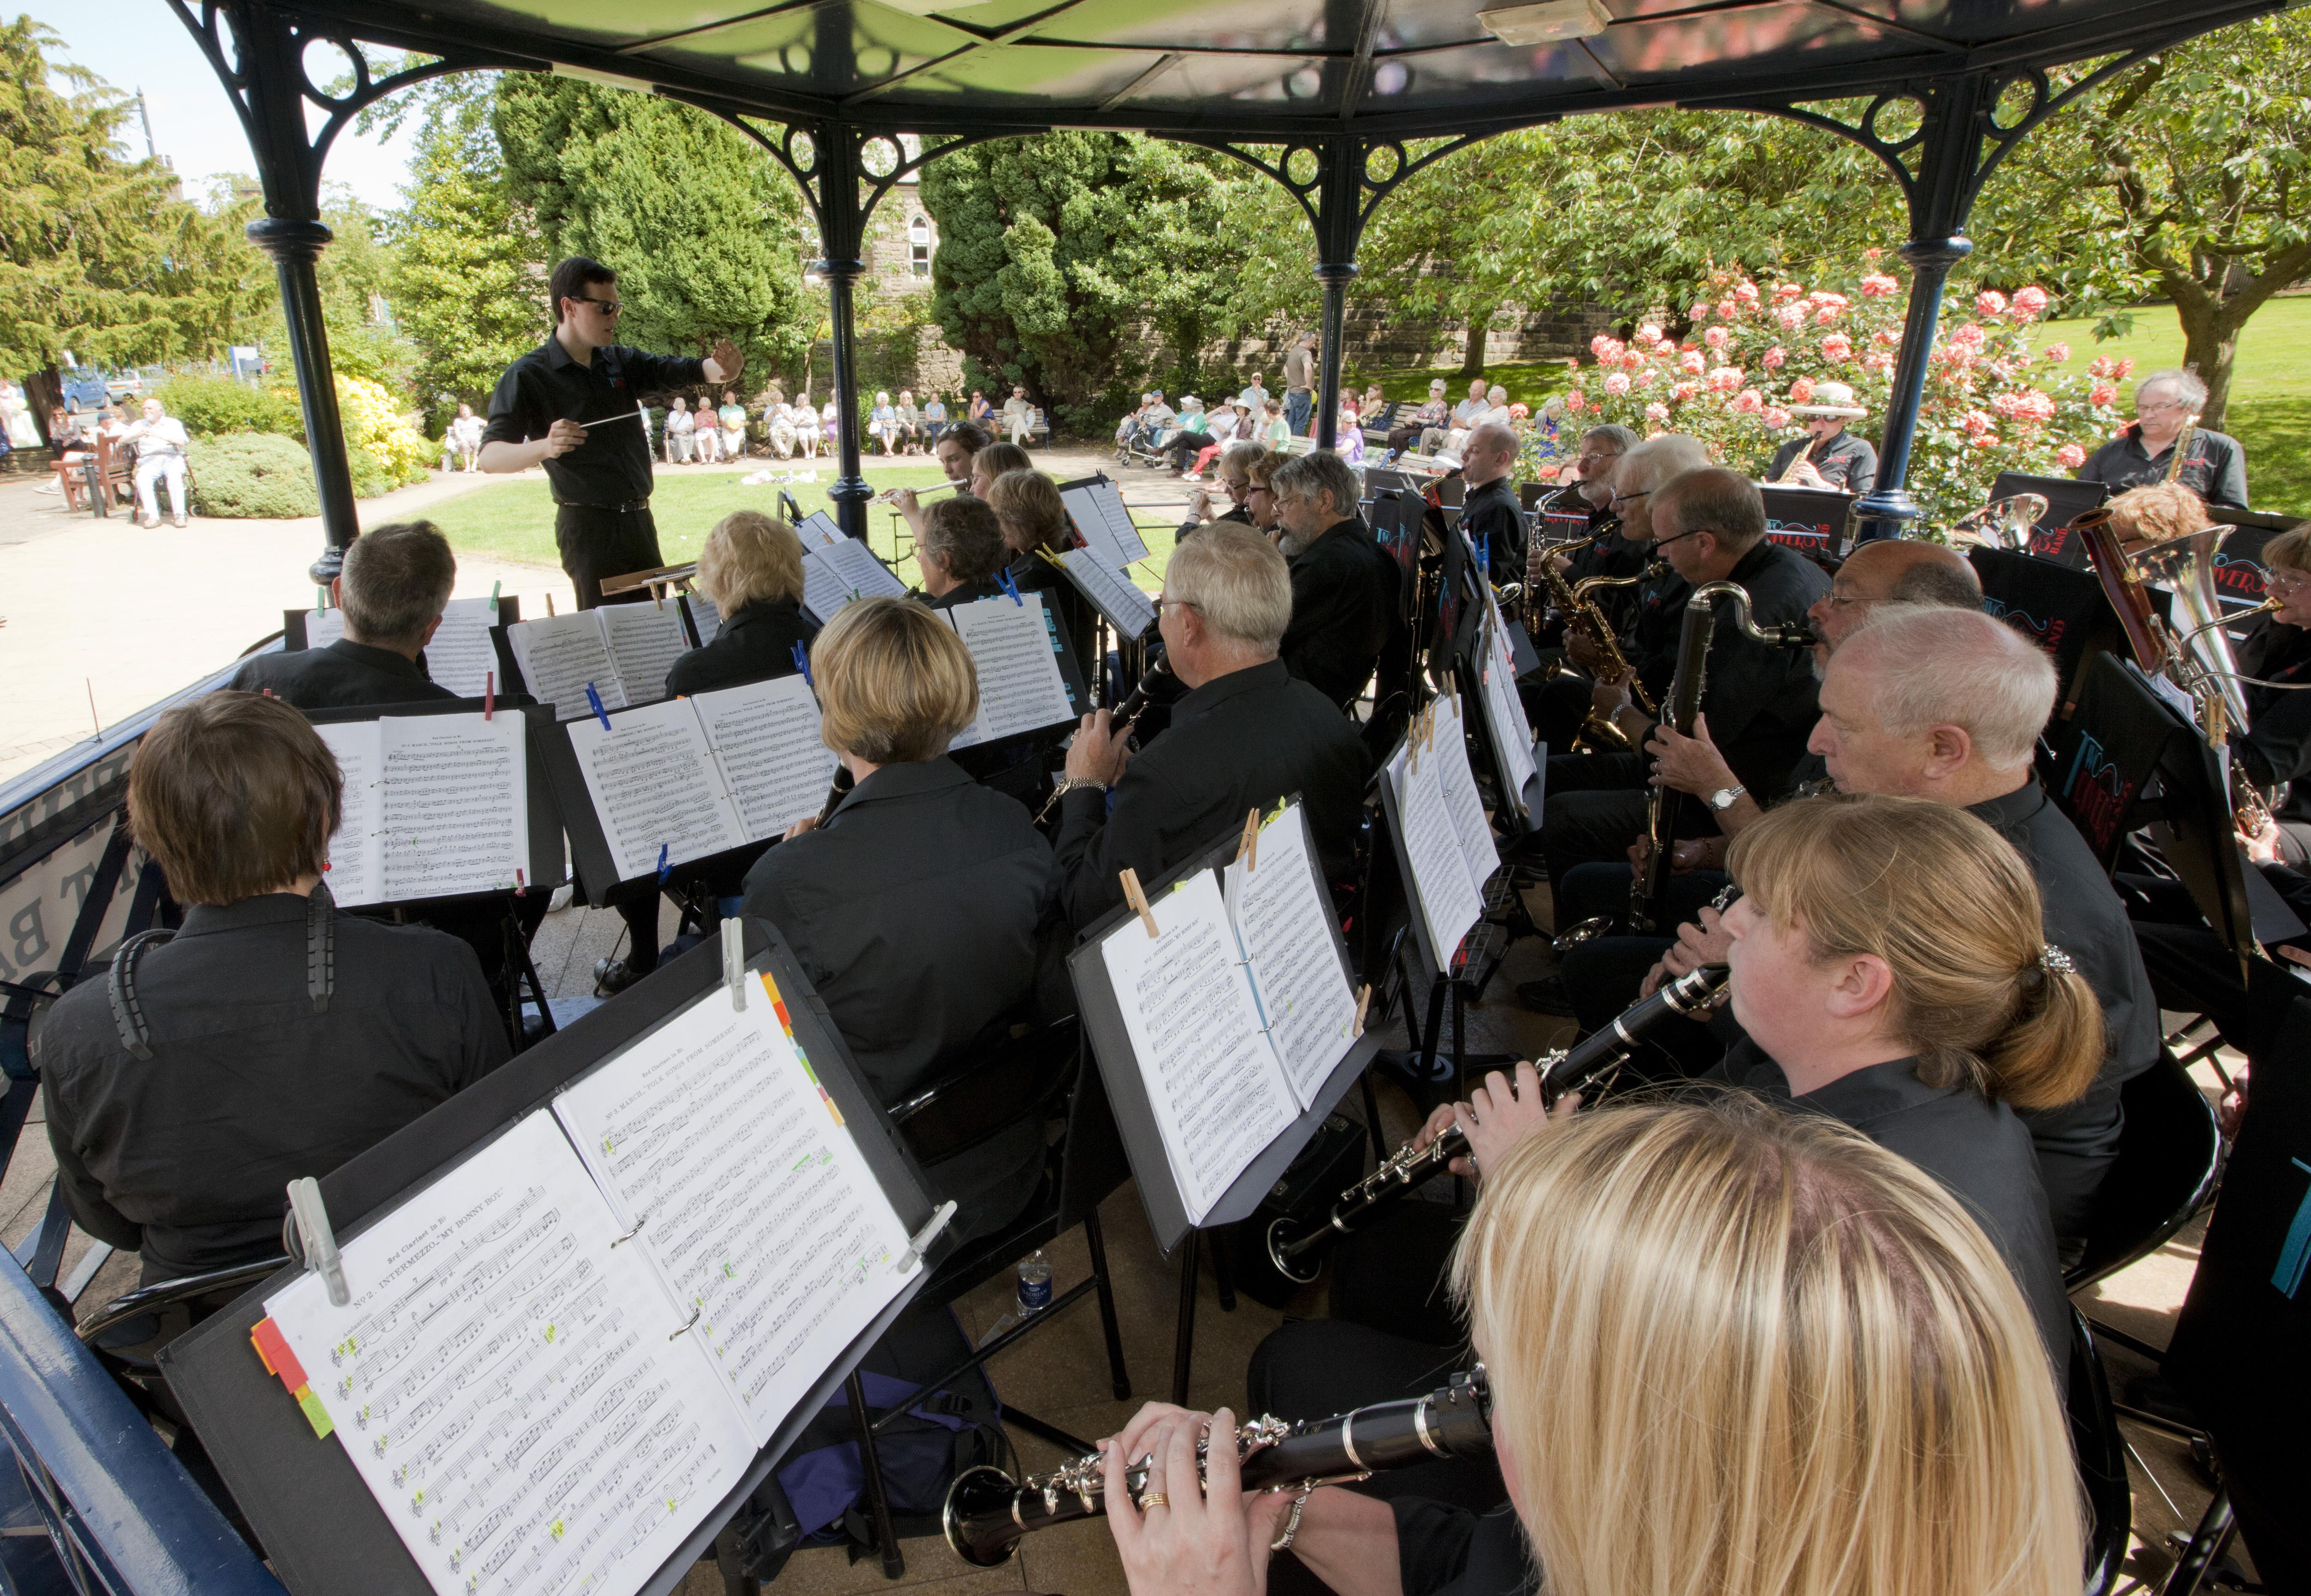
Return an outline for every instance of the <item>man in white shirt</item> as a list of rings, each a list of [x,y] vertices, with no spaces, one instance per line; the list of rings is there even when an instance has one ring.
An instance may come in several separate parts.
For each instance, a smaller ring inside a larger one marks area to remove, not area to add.
[[[166,478],[175,528],[187,528],[186,487],[187,453],[190,441],[181,421],[167,416],[160,398],[144,399],[142,420],[125,428],[119,437],[135,451],[134,483],[141,527],[150,529],[160,526],[155,482]]]
[[[1034,407],[1029,400],[1025,386],[1015,386],[1010,397],[1006,400],[1003,411],[1011,442],[1023,448],[1034,428]]]
[[[1263,385],[1263,374],[1255,373],[1247,387],[1243,388],[1237,397],[1237,403],[1243,406],[1251,415],[1256,417],[1262,414],[1267,401],[1271,396]]]
[[[478,472],[478,458],[485,425],[483,420],[474,414],[470,405],[461,403],[449,430],[449,440],[460,471],[473,473]]]
[[[1490,407],[1486,382],[1481,378],[1471,380],[1467,397],[1453,406],[1452,417],[1453,430],[1464,432],[1480,423],[1483,413]]]

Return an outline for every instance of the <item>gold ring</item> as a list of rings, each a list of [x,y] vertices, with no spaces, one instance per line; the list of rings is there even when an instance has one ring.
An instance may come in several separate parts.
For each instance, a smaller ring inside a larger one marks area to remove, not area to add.
[[[1144,1510],[1168,1505],[1168,1497],[1164,1492],[1145,1492],[1140,1498],[1139,1506]]]

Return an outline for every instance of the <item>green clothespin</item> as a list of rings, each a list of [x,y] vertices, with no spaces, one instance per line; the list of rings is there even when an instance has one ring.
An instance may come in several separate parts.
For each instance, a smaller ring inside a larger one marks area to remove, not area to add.
[[[317,603],[315,612],[317,617],[325,613],[327,601],[327,589],[326,586],[317,586]]]

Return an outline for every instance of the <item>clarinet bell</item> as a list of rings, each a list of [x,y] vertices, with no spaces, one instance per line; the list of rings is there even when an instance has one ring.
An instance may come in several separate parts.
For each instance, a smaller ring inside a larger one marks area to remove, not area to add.
[[[1551,945],[1554,952],[1561,955],[1579,946],[1609,933],[1614,923],[1610,916],[1594,916],[1578,922],[1553,938]]]
[[[1295,1239],[1291,1234],[1291,1221],[1286,1217],[1278,1217],[1270,1224],[1265,1238],[1269,1260],[1278,1273],[1296,1285],[1307,1285],[1317,1279],[1322,1269],[1321,1250],[1312,1247],[1307,1248],[1296,1256],[1287,1244]]]

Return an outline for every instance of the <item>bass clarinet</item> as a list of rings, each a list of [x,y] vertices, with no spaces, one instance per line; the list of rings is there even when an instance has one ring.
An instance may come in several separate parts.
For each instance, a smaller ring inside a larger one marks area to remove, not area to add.
[[[1360,1480],[1377,1471],[1438,1459],[1478,1455],[1490,1451],[1489,1396],[1482,1365],[1426,1396],[1369,1406],[1328,1418],[1291,1423],[1263,1416],[1239,1427],[1234,1436],[1246,1492],[1283,1493]],[[958,1476],[949,1489],[942,1514],[946,1540],[960,1557],[977,1566],[993,1566],[1007,1561],[1025,1533],[1104,1513],[1103,1452],[1074,1459],[1050,1474],[1016,1481],[993,1466],[974,1467]],[[1148,1458],[1131,1464],[1125,1476],[1136,1505],[1147,1487]],[[1199,1478],[1211,1437],[1199,1444]],[[1171,1493],[1196,1487],[1166,1481]]]
[[[1120,738],[1126,735],[1147,705],[1152,685],[1161,678],[1172,675],[1167,658],[1159,658],[1153,663],[1112,716],[1109,734],[1112,738]],[[1060,798],[1060,792],[1055,789],[1034,817],[1035,824],[1040,824],[1050,816]]]
[[[1269,1257],[1280,1274],[1300,1285],[1313,1281],[1319,1271],[1321,1255],[1341,1237],[1364,1228],[1376,1212],[1440,1173],[1469,1150],[1466,1132],[1453,1124],[1423,1149],[1408,1143],[1365,1178],[1342,1193],[1321,1225],[1298,1231],[1289,1217],[1276,1219],[1265,1238]],[[1724,999],[1729,972],[1724,966],[1705,966],[1660,986],[1653,995],[1629,1008],[1604,1029],[1541,1060],[1539,1093],[1544,1109],[1554,1109],[1565,1095],[1584,1090],[1618,1068],[1642,1040],[1671,1016],[1702,1020]]]

